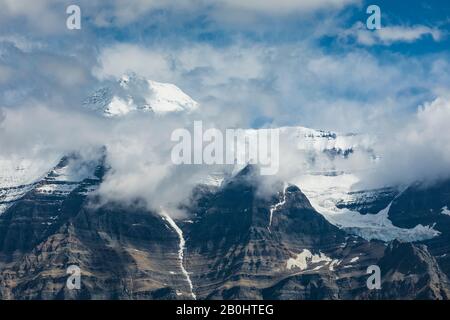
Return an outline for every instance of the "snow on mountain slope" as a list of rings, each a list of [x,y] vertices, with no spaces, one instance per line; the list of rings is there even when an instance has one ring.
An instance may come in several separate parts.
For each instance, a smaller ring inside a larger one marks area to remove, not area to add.
[[[299,126],[297,127],[280,127],[280,136],[286,139],[299,150],[308,151],[324,152],[332,156],[339,155],[345,157],[354,152],[355,149],[365,150],[369,154],[373,140],[369,135],[347,134],[340,134],[328,131],[316,130]]]
[[[213,187],[220,187],[227,177],[229,177],[229,175],[224,172],[213,172],[208,175],[200,180],[199,183],[199,184]]]
[[[14,157],[8,158],[2,157],[0,160],[0,188],[14,187],[33,183],[34,181],[42,175],[43,169],[45,173],[45,171],[52,166],[46,162],[41,162],[38,160],[22,158],[23,157]]]
[[[8,158],[4,157],[0,157],[0,215],[16,200],[24,195],[33,188],[38,181],[44,176],[47,171],[51,169],[58,162],[41,161],[38,159],[29,159],[12,156]]]
[[[40,181],[38,183],[35,190],[38,194],[54,195],[58,196],[67,195],[80,186],[83,181],[88,180],[99,181],[98,177],[95,175],[96,169],[100,162],[100,159],[90,160],[84,159],[77,154],[71,154],[71,155],[63,157],[55,167]]]
[[[359,181],[355,174],[346,173],[335,176],[313,175],[306,175],[298,177],[295,180],[310,201],[313,207],[327,219],[331,223],[345,230],[350,233],[358,235],[368,240],[375,239],[386,241],[390,241],[396,239],[408,242],[427,240],[439,235],[439,232],[431,226],[418,225],[411,229],[400,228],[393,225],[388,216],[390,205],[394,197],[386,207],[379,211],[366,214],[362,214],[356,210],[351,210],[348,208],[339,208],[338,204],[344,199],[351,201],[354,185]],[[361,197],[366,197],[366,201],[373,201],[373,197],[376,197],[377,191],[371,190],[360,190]]]
[[[368,135],[352,134],[343,134],[300,127],[281,127],[280,132],[280,144],[292,145],[298,152],[298,160],[290,171],[291,176],[289,182],[299,186],[308,198],[315,209],[320,213],[331,223],[349,232],[367,239],[378,239],[384,241],[389,241],[395,239],[406,241],[416,241],[430,239],[440,234],[435,230],[431,226],[418,225],[411,229],[405,229],[394,226],[388,217],[389,205],[400,192],[395,188],[383,188],[372,190],[361,189],[359,185],[361,171],[375,170],[379,159],[373,150],[374,138]],[[366,159],[355,164],[350,161],[355,154]]]
[[[0,215],[4,212],[16,201],[32,190],[38,194],[46,195],[61,196],[66,195],[74,190],[85,180],[99,180],[95,175],[96,167],[100,160],[97,159],[90,161],[80,158],[78,155],[74,154],[69,156],[58,157],[53,161],[43,161],[27,159],[4,159],[0,159]]]
[[[119,81],[113,83],[96,91],[83,102],[84,106],[89,109],[100,113],[108,117],[122,116],[135,111],[141,111],[154,112],[155,114],[162,115],[173,112],[190,112],[198,108],[198,103],[196,102],[175,85],[167,83],[162,83],[145,79],[134,74],[129,74],[121,77]]]

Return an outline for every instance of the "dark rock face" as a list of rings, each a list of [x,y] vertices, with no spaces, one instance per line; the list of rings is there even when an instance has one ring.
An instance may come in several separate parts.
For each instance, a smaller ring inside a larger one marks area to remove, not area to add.
[[[412,244],[397,244],[387,247],[379,242],[368,242],[360,238],[349,236],[328,222],[312,208],[308,200],[296,185],[283,189],[281,185],[276,197],[266,200],[257,197],[257,186],[241,178],[225,185],[217,192],[204,192],[203,196],[197,198],[198,205],[189,209],[196,214],[194,223],[185,226],[188,251],[186,267],[192,272],[192,280],[198,297],[209,299],[368,299],[373,298],[402,299],[427,297],[444,299],[448,296],[446,278],[426,249]],[[404,274],[395,273],[394,277],[386,270],[396,270],[385,261],[394,260],[403,251],[425,265],[419,273],[413,263],[404,270]],[[368,277],[367,266],[377,264],[386,275],[381,290],[368,290],[366,283]],[[306,249],[314,256],[303,266],[289,268],[288,261]],[[284,200],[284,204],[273,213],[272,224],[269,231],[270,208]],[[413,271],[417,273],[417,279],[414,286],[407,285]],[[410,289],[406,294],[404,286]],[[436,288],[442,291],[439,295]]]
[[[160,216],[139,208],[123,207],[115,203],[96,208],[87,197],[87,189],[94,189],[101,181],[103,170],[101,160],[95,171],[97,179],[87,179],[77,183],[74,189],[67,193],[43,192],[45,186],[59,181],[51,174],[38,186],[7,210],[0,218],[0,298],[7,299],[176,299],[183,294],[188,295],[184,278],[180,274],[180,268],[177,254],[178,240],[176,233],[167,227]],[[66,285],[67,276],[66,271],[69,265],[77,265],[82,271],[82,286],[80,290],[67,290]],[[57,168],[64,168],[67,164],[64,159]]]
[[[445,208],[450,209],[450,179],[430,186],[422,183],[418,183],[408,188],[397,198],[393,202],[389,212],[389,217],[393,224],[405,228],[411,228],[411,226],[419,224],[433,226],[435,230],[439,231],[440,235],[424,242],[430,252],[435,258],[443,272],[449,277],[450,275],[450,215],[446,214]]]
[[[435,224],[438,230],[445,232],[450,230],[450,215],[446,215],[442,213],[442,209],[446,207],[450,209],[450,179],[431,186],[424,184],[418,183],[408,188],[394,200],[389,212],[389,216],[395,225],[406,228],[419,224],[430,225]]]
[[[259,190],[259,181],[251,165],[218,188],[200,186],[194,190],[191,204],[184,208],[188,215],[188,220],[176,221],[179,231],[162,216],[144,209],[140,204],[126,206],[115,203],[99,205],[94,192],[101,182],[106,169],[102,157],[95,165],[89,163],[93,173],[76,181],[69,181],[63,173],[71,165],[72,157],[64,158],[50,174],[13,204],[0,217],[0,299],[189,299],[195,296],[202,299],[449,299],[449,286],[447,276],[441,262],[427,245],[395,242],[386,245],[376,241],[369,242],[348,234],[331,224],[313,208],[304,194],[295,186],[276,185],[270,195]],[[381,268],[382,286],[380,290],[368,290],[367,285],[367,267],[375,264]],[[66,270],[72,264],[82,269],[81,290],[69,290],[66,285],[68,276]],[[185,241],[184,258],[180,259],[180,231]]]
[[[441,270],[434,257],[430,254],[425,245],[414,245],[410,243],[401,243],[395,240],[387,248],[384,256],[380,261],[380,268],[384,271],[382,289],[377,293],[377,297],[384,299],[389,298],[393,291],[397,293],[397,298],[402,299],[448,299],[450,295],[449,289],[450,287],[447,277]],[[411,292],[414,292],[414,296],[411,296]]]

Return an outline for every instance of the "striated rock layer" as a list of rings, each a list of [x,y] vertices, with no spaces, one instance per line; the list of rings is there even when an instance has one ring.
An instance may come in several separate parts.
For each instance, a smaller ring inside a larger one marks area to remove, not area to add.
[[[297,186],[280,183],[268,194],[258,189],[261,182],[253,167],[248,166],[232,178],[226,180],[219,186],[199,185],[193,192],[191,205],[183,208],[189,217],[182,220],[171,220],[169,211],[164,215],[147,211],[138,203],[126,206],[115,203],[102,204],[96,200],[95,191],[101,182],[106,170],[103,156],[96,162],[82,164],[91,169],[91,173],[73,180],[68,173],[74,163],[80,164],[76,154],[66,157],[45,177],[12,203],[0,217],[0,299],[290,299],[448,299],[450,295],[447,275],[434,252],[442,254],[435,245],[431,251],[426,244],[416,243],[369,241],[350,235],[330,223],[312,207],[308,199]],[[82,269],[81,290],[69,290],[66,285],[67,277],[66,270],[72,264]],[[367,289],[367,267],[376,264],[381,268],[381,290]]]

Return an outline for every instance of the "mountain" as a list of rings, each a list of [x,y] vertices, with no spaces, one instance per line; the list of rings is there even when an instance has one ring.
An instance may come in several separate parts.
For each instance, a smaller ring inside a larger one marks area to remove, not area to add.
[[[162,83],[145,79],[133,73],[122,76],[119,80],[97,90],[84,100],[83,107],[101,114],[107,117],[113,117],[122,116],[137,111],[154,113],[158,115],[162,115],[173,112],[190,112],[198,109],[198,104],[175,85],[166,83]]]
[[[286,147],[295,149],[297,157],[287,181],[269,181],[252,165],[236,167],[233,173],[218,171],[200,178],[187,202],[174,209],[185,213],[182,217],[171,212],[171,208],[149,209],[137,200],[132,204],[114,202],[104,203],[96,192],[111,169],[108,159],[108,148],[101,146],[87,159],[77,150],[65,155],[55,155],[52,161],[14,157],[0,157],[0,299],[450,299],[450,249],[450,183],[446,181],[430,184],[418,182],[410,186],[391,186],[375,189],[365,189],[360,185],[358,170],[375,170],[379,160],[373,148],[374,138],[360,134],[343,134],[300,127],[281,127],[280,140]],[[159,117],[175,112],[189,113],[197,109],[198,104],[173,85],[157,83],[130,73],[100,89],[86,99],[83,107],[103,116],[126,122],[127,114],[149,111]],[[70,290],[66,287],[67,267],[77,265],[82,273],[81,290]],[[381,269],[381,289],[371,290],[367,288],[368,268],[374,265]],[[348,166],[355,154],[364,158],[366,167]],[[258,129],[245,129],[248,134],[257,134]]]
[[[327,299],[416,298],[445,299],[449,296],[447,276],[425,246],[394,241],[386,247],[382,242],[365,240],[348,234],[330,223],[312,207],[306,197],[297,186],[280,184],[271,196],[262,198],[258,194],[259,178],[252,167],[247,167],[218,187],[199,186],[193,192],[191,205],[186,208],[187,218],[174,220],[165,212],[151,212],[138,205],[125,207],[118,203],[99,204],[94,197],[87,197],[98,187],[107,168],[102,157],[95,163],[82,164],[92,169],[91,174],[79,181],[67,181],[65,173],[80,165],[76,154],[62,160],[44,179],[0,216],[0,298],[5,299],[253,299]],[[383,274],[381,290],[371,291],[366,288],[367,267],[374,264],[380,265]],[[74,264],[82,269],[82,288],[78,290],[67,290],[67,267]]]
[[[67,299],[76,298],[85,299],[146,298],[156,299],[163,298],[176,298],[181,295],[188,296],[189,289],[184,282],[177,253],[178,247],[178,238],[176,233],[168,227],[160,215],[143,209],[112,204],[97,206],[94,198],[89,198],[99,186],[107,169],[104,156],[100,156],[96,161],[84,161],[77,153],[63,158],[41,181],[34,184],[33,188],[11,206],[0,217],[0,299]],[[83,270],[83,288],[77,292],[66,289],[67,266],[75,264]],[[73,180],[69,173],[84,167],[86,175]]]

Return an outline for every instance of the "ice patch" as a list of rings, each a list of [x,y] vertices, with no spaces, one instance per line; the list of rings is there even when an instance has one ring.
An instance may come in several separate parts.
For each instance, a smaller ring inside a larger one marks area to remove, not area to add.
[[[350,233],[358,235],[367,240],[377,239],[388,242],[396,239],[402,241],[410,242],[419,241],[430,239],[440,234],[440,232],[434,229],[433,226],[424,226],[420,224],[411,229],[401,228],[393,225],[388,216],[391,205],[390,203],[387,207],[376,214],[369,214],[363,215],[359,213],[345,209],[337,213],[331,213],[321,208],[318,211],[324,215],[327,220]]]

